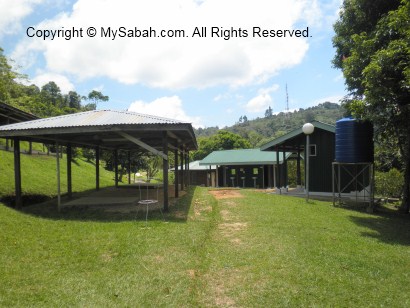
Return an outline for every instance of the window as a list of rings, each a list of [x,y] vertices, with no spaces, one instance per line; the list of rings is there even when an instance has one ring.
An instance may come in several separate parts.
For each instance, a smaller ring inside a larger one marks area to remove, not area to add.
[[[236,169],[231,169],[231,175],[236,175]]]
[[[253,168],[253,175],[258,175],[258,170],[260,169],[257,168]]]
[[[317,149],[315,144],[311,144],[313,145],[310,145],[310,156],[316,156],[317,154]]]

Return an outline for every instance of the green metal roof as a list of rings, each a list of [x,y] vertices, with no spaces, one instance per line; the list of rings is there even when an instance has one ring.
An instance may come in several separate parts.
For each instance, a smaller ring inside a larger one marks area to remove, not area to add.
[[[299,128],[294,130],[288,133],[269,142],[261,146],[260,150],[262,151],[266,151],[270,148],[274,147],[283,143],[288,140],[294,138],[299,135],[303,135],[302,127]],[[317,121],[312,121],[312,125],[313,124],[315,128],[317,128],[333,133],[335,133],[335,126]]]
[[[276,152],[268,151],[270,152],[264,152],[259,149],[241,149],[237,150],[229,150],[215,151],[211,153],[201,161],[200,161],[199,165],[255,165],[276,164]],[[283,162],[283,154],[281,151],[279,154],[279,163],[282,164]],[[286,153],[286,158],[292,154],[290,153]]]

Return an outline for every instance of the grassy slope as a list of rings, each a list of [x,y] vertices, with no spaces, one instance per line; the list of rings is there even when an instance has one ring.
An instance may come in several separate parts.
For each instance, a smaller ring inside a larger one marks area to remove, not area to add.
[[[410,306],[410,294],[402,291],[410,282],[410,233],[410,223],[407,217],[384,215],[373,215],[341,208],[335,208],[324,202],[314,202],[307,204],[301,199],[243,191],[244,198],[228,199],[216,201],[205,188],[195,188],[178,203],[167,216],[167,223],[162,222],[158,216],[152,216],[146,228],[144,220],[135,220],[132,215],[112,214],[108,217],[86,211],[48,212],[42,217],[28,213],[30,207],[21,213],[0,205],[0,265],[0,306],[176,306],[346,306]]]
[[[56,160],[55,156],[39,155],[33,155],[21,154],[22,189],[24,194],[41,194],[47,196],[55,196],[57,193],[56,176]],[[86,162],[78,158],[72,165],[72,186],[73,192],[77,192],[95,188],[95,168],[94,164]],[[7,152],[0,149],[0,196],[14,195],[14,165],[13,152]],[[113,173],[106,170],[100,166],[100,187],[109,186],[114,184],[113,179]],[[61,176],[61,190],[64,194],[67,190],[66,155],[60,160]],[[21,150],[25,150],[25,145],[23,145]]]

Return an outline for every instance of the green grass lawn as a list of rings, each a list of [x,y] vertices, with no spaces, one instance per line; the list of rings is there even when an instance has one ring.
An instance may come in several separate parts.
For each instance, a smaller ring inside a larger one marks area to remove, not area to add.
[[[206,188],[192,188],[166,215],[166,222],[161,221],[159,213],[151,215],[147,226],[142,218],[137,220],[130,214],[96,212],[68,209],[58,213],[54,207],[45,209],[29,205],[20,212],[0,204],[0,306],[23,306],[54,307],[59,306],[206,307],[225,306],[248,307],[317,306],[372,307],[376,306],[405,307],[410,306],[410,297],[407,287],[410,282],[410,222],[407,216],[383,212],[368,214],[359,210],[333,207],[329,202],[314,201],[308,204],[302,199],[245,190],[236,191],[239,195],[224,199],[215,199]]]

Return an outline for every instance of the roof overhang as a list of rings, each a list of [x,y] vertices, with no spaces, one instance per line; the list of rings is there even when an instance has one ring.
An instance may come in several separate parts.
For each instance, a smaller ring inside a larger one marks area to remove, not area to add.
[[[299,149],[304,149],[305,135],[302,130],[302,127],[294,130],[261,146],[260,151],[277,151],[278,149],[288,151],[295,151]],[[324,123],[317,121],[313,121],[312,123],[316,129],[320,129],[335,134],[335,126]]]
[[[17,137],[21,140],[45,143],[71,144],[72,146],[87,147],[98,147],[108,149],[120,149],[127,150],[140,149],[145,150],[136,140],[158,150],[163,148],[164,144],[164,136],[167,135],[168,146],[172,149],[182,149],[186,151],[197,149],[197,144],[193,129],[191,124],[163,118],[156,117],[129,112],[121,112],[105,110],[98,111],[86,112],[7,125],[0,127],[0,137],[7,138]]]

